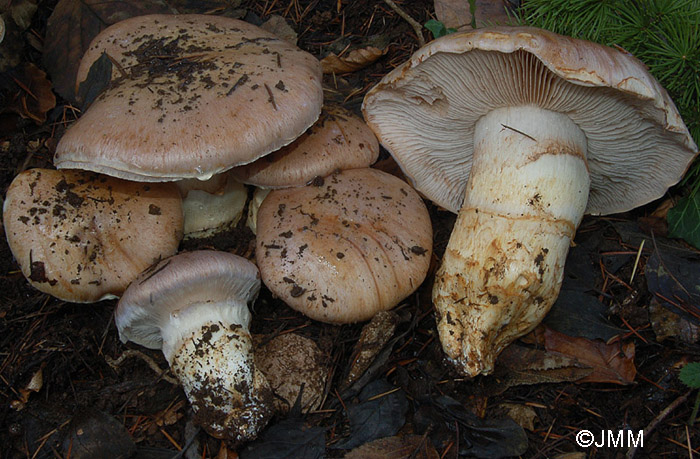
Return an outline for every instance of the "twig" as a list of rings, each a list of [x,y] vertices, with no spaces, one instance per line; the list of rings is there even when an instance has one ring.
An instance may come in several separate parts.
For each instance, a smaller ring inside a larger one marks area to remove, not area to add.
[[[410,24],[417,36],[418,43],[420,47],[425,46],[425,40],[422,34],[422,25],[415,20],[402,9],[392,0],[384,0],[387,5],[406,21]]]
[[[655,429],[657,425],[679,406],[684,403],[687,399],[692,390],[687,392],[683,395],[679,397],[675,400],[663,410],[647,425],[643,431],[644,438],[648,435]],[[637,448],[638,447],[634,446],[629,448],[626,454],[626,459],[631,459],[635,456]]]
[[[113,369],[117,370],[118,368],[125,359],[131,357],[137,357],[143,361],[160,377],[166,381],[174,385],[179,385],[180,383],[174,378],[166,374],[166,370],[161,369],[153,359],[139,351],[135,350],[125,350],[117,359],[113,359],[105,355],[105,360]]]

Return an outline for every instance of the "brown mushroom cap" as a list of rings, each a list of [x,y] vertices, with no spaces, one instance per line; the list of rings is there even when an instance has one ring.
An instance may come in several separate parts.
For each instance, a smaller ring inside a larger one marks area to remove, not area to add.
[[[41,291],[67,301],[78,302],[92,302],[120,295],[134,278],[158,259],[174,254],[182,237],[183,227],[182,201],[178,190],[173,184],[147,184],[127,181],[84,171],[66,170],[32,169],[19,174],[9,187],[4,205],[4,222],[8,243],[24,274],[33,286]]]
[[[232,167],[250,162],[293,141],[317,120],[322,105],[321,64],[313,56],[261,29],[245,22],[224,17],[204,15],[145,15],[131,18],[108,27],[95,38],[82,59],[77,81],[85,80],[92,64],[105,52],[115,63],[111,84],[65,134],[58,145],[54,160],[57,168],[81,168],[140,181],[162,181],[190,178],[206,179]]]
[[[378,311],[390,309],[420,286],[427,273],[432,250],[432,229],[427,209],[415,190],[398,178],[374,169],[364,168],[344,171],[325,178],[321,184],[272,191],[264,200],[258,212],[256,259],[265,285],[290,306],[316,320],[332,323],[348,323],[370,319]]]
[[[255,356],[256,366],[265,376],[272,390],[276,396],[275,401],[276,410],[281,413],[287,413],[296,402],[303,385],[301,400],[301,410],[305,412],[319,408],[322,404],[327,372],[327,359],[314,341],[306,337],[293,333],[285,333],[275,337],[256,348]]]
[[[662,196],[668,187],[678,182],[697,153],[697,149],[673,103],[666,92],[637,59],[619,50],[533,28],[521,27],[502,27],[451,34],[436,40],[421,48],[406,62],[388,74],[366,95],[363,110],[367,122],[419,191],[438,204],[454,212],[461,208],[471,167],[476,122],[491,111],[510,106],[533,106],[567,115],[586,135],[588,149],[586,157],[592,183],[586,213],[603,214],[628,210]]]
[[[368,167],[377,160],[379,152],[379,144],[374,134],[362,120],[347,110],[337,105],[325,106],[316,123],[292,143],[247,165],[234,168],[230,171],[241,182],[267,188],[282,188],[305,185],[317,177],[324,177],[337,170],[342,170]]]

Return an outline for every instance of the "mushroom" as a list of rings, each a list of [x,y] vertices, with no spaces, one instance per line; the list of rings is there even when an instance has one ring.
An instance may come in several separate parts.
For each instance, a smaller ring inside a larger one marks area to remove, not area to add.
[[[295,333],[283,333],[259,344],[256,348],[256,364],[268,381],[275,396],[274,404],[278,413],[288,413],[299,399],[301,411],[305,413],[319,408],[323,400],[326,378],[328,372],[327,363],[328,359],[313,340]]]
[[[186,179],[175,182],[182,193],[184,214],[184,239],[195,239],[209,237],[236,226],[242,216],[247,201],[248,191],[244,185],[233,178],[229,172],[215,175],[207,181],[201,181],[197,179]]]
[[[337,105],[326,105],[317,121],[303,134],[292,143],[283,148],[263,157],[252,163],[232,169],[231,173],[241,182],[259,187],[275,189],[306,185],[315,178],[326,177],[334,171],[368,167],[376,161],[379,153],[379,146],[375,135],[361,119],[349,111]]]
[[[432,230],[427,209],[418,194],[403,181],[389,174],[371,168],[362,168],[338,172],[307,186],[270,191],[258,211],[256,259],[265,285],[292,308],[316,320],[331,323],[350,323],[369,319],[379,311],[391,309],[420,286],[427,274],[432,250]]]
[[[379,153],[379,144],[374,134],[362,120],[349,111],[337,105],[326,105],[316,123],[291,144],[252,163],[231,169],[230,173],[243,183],[255,185],[256,189],[248,210],[247,224],[254,234],[257,232],[257,215],[258,209],[270,190],[305,185],[314,180],[319,180],[335,171],[368,167],[376,161]]]
[[[182,237],[183,227],[182,201],[177,188],[171,184],[149,184],[132,182],[89,172],[69,170],[32,169],[21,173],[15,178],[8,189],[3,208],[5,231],[9,246],[29,282],[39,290],[66,301],[86,303],[115,297],[121,294],[135,277],[154,262],[175,253]]]
[[[605,214],[626,211],[662,196],[666,189],[679,181],[698,150],[667,93],[636,58],[618,50],[533,28],[516,27],[484,29],[445,36],[426,45],[369,91],[363,105],[365,119],[419,191],[439,205],[459,214],[435,281],[433,296],[441,341],[448,358],[467,376],[491,372],[497,355],[510,342],[533,329],[547,313],[559,293],[567,250],[584,213]]]
[[[92,65],[105,53],[114,64],[110,85],[66,132],[57,146],[54,161],[57,168],[80,168],[139,181],[168,181],[189,178],[207,179],[232,167],[250,162],[293,141],[317,120],[322,107],[321,66],[315,57],[261,29],[245,22],[224,17],[207,15],[144,15],[121,21],[105,29],[92,41],[81,62],[77,78],[78,83],[85,80]]]
[[[142,273],[127,289],[117,305],[115,320],[122,342],[131,341],[151,349],[161,349],[172,370],[181,382],[195,413],[195,421],[206,429],[212,436],[225,439],[234,444],[253,439],[273,415],[271,391],[265,378],[255,366],[251,336],[249,332],[250,314],[248,307],[256,298],[260,287],[259,272],[255,265],[244,258],[229,253],[203,250],[182,253],[161,261]]]

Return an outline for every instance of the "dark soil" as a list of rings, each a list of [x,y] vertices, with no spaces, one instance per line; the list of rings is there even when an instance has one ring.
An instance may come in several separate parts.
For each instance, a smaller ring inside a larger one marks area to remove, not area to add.
[[[503,391],[504,373],[468,380],[457,374],[443,358],[430,299],[432,273],[421,288],[397,308],[400,320],[392,352],[371,379],[383,379],[404,393],[409,404],[400,435],[421,435],[423,448],[390,457],[457,457],[457,451],[469,449],[469,434],[450,410],[443,410],[441,419],[434,412],[442,395],[457,400],[464,412],[489,420],[504,418],[503,402],[529,407],[536,415],[532,430],[526,430],[528,445],[523,457],[560,457],[563,453],[578,452],[591,457],[623,457],[628,448],[602,447],[580,448],[574,440],[578,430],[587,429],[599,436],[602,430],[643,429],[680,397],[688,397],[668,412],[644,439],[636,457],[688,457],[698,453],[700,430],[686,425],[696,396],[678,381],[678,369],[686,362],[700,359],[700,348],[675,337],[659,342],[650,323],[648,308],[653,296],[647,289],[643,269],[650,250],[644,251],[634,283],[627,285],[635,262],[636,245],[626,244],[611,222],[658,224],[660,220],[646,217],[659,205],[655,203],[612,220],[586,217],[575,240],[590,259],[589,273],[594,283],[595,295],[609,307],[605,320],[622,330],[618,337],[635,344],[636,377],[633,384],[557,382],[512,386]],[[0,242],[0,457],[23,458],[74,457],[67,446],[79,428],[108,445],[104,457],[116,457],[121,438],[110,422],[123,425],[139,449],[139,457],[172,457],[193,437],[203,457],[215,457],[226,449],[221,442],[191,428],[192,415],[182,390],[138,358],[127,358],[116,368],[107,363],[129,349],[142,351],[164,370],[168,367],[160,352],[120,343],[112,316],[116,300],[84,305],[67,303],[38,292],[25,281],[3,237]],[[386,44],[386,56],[363,70],[340,77],[326,77],[327,96],[358,112],[365,91],[418,47],[413,29],[382,1],[342,0],[242,1],[248,19],[255,21],[274,13],[283,15],[299,34],[299,46],[322,58],[329,52],[364,46],[381,38]],[[342,457],[346,452],[331,447],[354,434],[343,408],[355,399],[341,400],[338,385],[349,364],[362,325],[333,326],[314,322],[291,310],[264,288],[254,308],[253,333],[269,337],[289,329],[315,340],[326,355],[330,366],[326,402],[320,411],[303,416],[308,426],[324,428],[328,457]],[[67,106],[60,98],[47,123],[39,124],[10,112],[0,113],[0,186],[2,196],[15,175],[30,167],[50,167],[54,147],[65,127],[61,120]],[[207,247],[252,256],[253,235],[242,225],[218,238],[183,245],[183,250]],[[435,265],[444,251],[455,217],[428,204],[435,229]],[[47,20],[56,2],[42,0],[27,35],[43,38]],[[433,8],[431,0],[403,1],[403,9],[421,24],[430,18]],[[27,41],[22,58],[42,68],[40,52]],[[26,389],[37,371],[44,378],[37,392]],[[521,345],[537,347],[535,334]],[[495,442],[509,443],[498,435],[499,427],[493,429]],[[494,455],[487,440],[483,455]],[[93,425],[104,429],[95,434],[86,427]],[[276,426],[285,418],[279,415],[270,425]],[[80,426],[80,419],[92,420]]]

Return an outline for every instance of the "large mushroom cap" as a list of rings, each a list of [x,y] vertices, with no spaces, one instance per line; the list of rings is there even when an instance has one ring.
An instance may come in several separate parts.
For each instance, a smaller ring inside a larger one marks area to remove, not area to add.
[[[324,177],[337,170],[343,170],[368,167],[376,161],[379,153],[379,146],[375,135],[363,121],[352,113],[337,105],[330,105],[325,107],[316,123],[292,143],[252,163],[232,169],[231,173],[240,181],[260,187],[271,188],[284,188],[292,186],[303,186],[317,177]]]
[[[427,209],[415,190],[398,178],[378,170],[364,168],[344,171],[325,178],[321,184],[272,191],[264,200],[258,212],[256,259],[265,285],[293,308],[316,320],[332,323],[350,323],[369,319],[379,311],[390,309],[420,286],[426,276],[432,251],[432,230]]]
[[[111,84],[65,134],[57,147],[55,163],[58,168],[81,168],[140,181],[162,181],[190,178],[205,179],[234,166],[250,162],[293,141],[317,120],[322,105],[321,64],[313,56],[257,27],[239,20],[210,15],[146,15],[125,20],[103,30],[93,41],[82,59],[77,81],[85,80],[92,64],[105,52],[115,63]]]
[[[408,61],[391,72],[366,95],[363,108],[365,119],[420,192],[438,204],[454,212],[461,207],[471,166],[476,122],[493,110],[513,106],[533,106],[567,115],[585,134],[588,146],[587,159],[591,183],[586,213],[603,214],[628,210],[662,196],[668,187],[678,182],[697,152],[697,148],[667,93],[636,58],[615,49],[533,28],[503,27],[452,34],[433,41],[416,52]]]
[[[4,204],[4,223],[8,243],[24,274],[35,288],[67,301],[78,302],[91,302],[120,295],[134,278],[158,259],[174,254],[182,237],[183,227],[182,201],[178,190],[173,184],[147,184],[127,181],[84,171],[65,170],[33,169],[19,174],[10,185]]]

